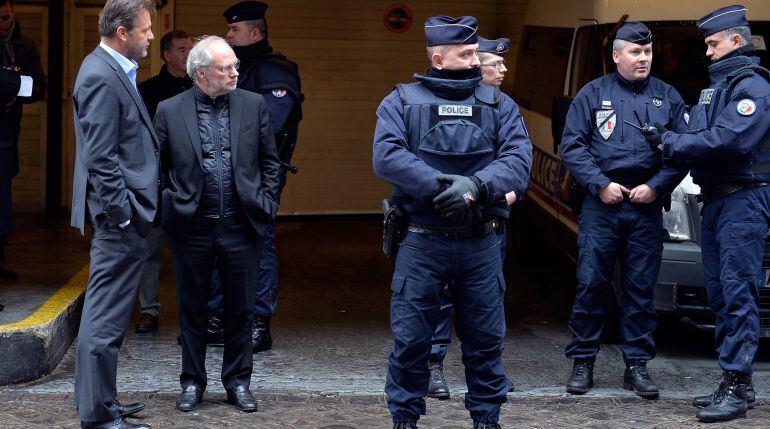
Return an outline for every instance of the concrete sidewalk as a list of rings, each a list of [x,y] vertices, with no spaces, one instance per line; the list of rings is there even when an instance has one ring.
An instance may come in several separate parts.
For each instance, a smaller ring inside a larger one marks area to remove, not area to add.
[[[124,403],[139,399],[149,402],[145,417],[155,427],[237,427],[245,424],[255,427],[390,427],[383,392],[388,354],[392,345],[388,317],[392,264],[379,253],[380,224],[374,221],[281,223],[277,229],[281,275],[279,312],[273,320],[274,350],[255,355],[252,388],[260,400],[261,412],[251,416],[238,413],[225,404],[219,376],[222,349],[210,348],[207,359],[209,378],[205,403],[196,414],[182,414],[172,408],[179,389],[180,349],[176,342],[178,322],[168,254],[163,270],[161,291],[162,317],[159,333],[143,337],[133,333],[133,321],[121,350],[117,388]],[[696,427],[695,410],[689,403],[692,396],[712,391],[720,375],[714,356],[711,335],[688,331],[675,324],[662,323],[658,333],[658,356],[648,367],[661,389],[661,400],[648,402],[621,388],[623,364],[618,345],[606,345],[598,357],[595,375],[596,388],[583,397],[573,397],[563,391],[572,364],[562,354],[570,335],[566,323],[574,291],[574,266],[556,253],[541,267],[520,267],[512,254],[506,268],[507,281],[506,306],[508,325],[504,356],[506,372],[517,388],[509,396],[511,403],[502,407],[505,427],[651,428]],[[26,423],[36,427],[76,427],[77,419],[72,404],[74,358],[71,349],[51,376],[33,383],[0,388],[0,427],[19,427]],[[461,401],[465,388],[459,345],[455,338],[444,365],[453,398],[444,402],[430,400],[422,427],[470,427],[470,421]],[[748,417],[724,427],[770,428],[768,409],[770,369],[766,342],[754,377],[760,404]],[[29,412],[40,409],[39,419]]]

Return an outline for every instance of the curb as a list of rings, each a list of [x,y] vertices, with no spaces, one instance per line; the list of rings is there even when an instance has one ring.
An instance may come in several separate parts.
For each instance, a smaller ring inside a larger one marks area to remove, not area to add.
[[[34,380],[49,374],[59,363],[77,336],[84,295],[90,269],[86,266],[56,292],[39,308],[31,315],[18,322],[0,325],[0,360],[0,386]]]

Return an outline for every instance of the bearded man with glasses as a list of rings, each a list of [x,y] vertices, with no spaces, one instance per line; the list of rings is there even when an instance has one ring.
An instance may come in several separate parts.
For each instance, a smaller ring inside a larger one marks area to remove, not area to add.
[[[251,335],[258,270],[254,261],[258,260],[265,229],[273,223],[276,214],[280,167],[266,103],[261,95],[237,88],[239,63],[233,51],[224,39],[212,36],[203,39],[191,50],[187,62],[187,72],[195,83],[193,88],[159,104],[154,123],[161,149],[161,167],[167,180],[162,195],[162,225],[169,238],[174,268],[180,317],[182,355],[181,392],[176,403],[177,410],[188,412],[197,409],[207,383],[205,364],[206,346],[207,306],[212,272],[216,267],[221,278],[223,297],[224,350],[221,377],[229,400],[239,411],[252,412],[258,408],[249,388],[253,365]]]

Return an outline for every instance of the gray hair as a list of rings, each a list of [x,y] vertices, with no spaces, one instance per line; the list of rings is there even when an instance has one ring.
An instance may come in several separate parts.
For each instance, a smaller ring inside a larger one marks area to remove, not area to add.
[[[446,53],[446,45],[437,45],[439,46],[435,46],[427,47],[427,54],[429,59],[432,63],[432,58],[434,53],[438,53],[440,55],[444,56]]]
[[[262,37],[266,39],[268,36],[268,32],[267,23],[265,19],[256,19],[258,20],[243,21],[250,30],[256,28],[260,30]]]
[[[615,39],[613,42],[612,48],[613,52],[622,52],[625,47],[627,46],[629,42],[625,40],[619,39]]]
[[[130,32],[136,25],[139,14],[143,11],[148,11],[153,18],[156,15],[155,0],[108,0],[99,15],[99,34],[101,37],[108,38],[114,37],[119,27],[123,27]]]
[[[734,27],[721,31],[723,38],[729,38],[735,35],[739,35],[743,42],[743,46],[750,44],[752,39],[751,34],[751,29],[747,26],[738,26]]]
[[[226,40],[218,36],[202,36],[189,52],[186,64],[187,73],[193,80],[196,84],[198,79],[197,72],[200,68],[210,66],[212,57],[210,50],[211,47],[219,44],[231,49]]]

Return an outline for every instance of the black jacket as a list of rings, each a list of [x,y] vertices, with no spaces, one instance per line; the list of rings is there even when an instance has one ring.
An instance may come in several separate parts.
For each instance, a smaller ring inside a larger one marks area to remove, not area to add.
[[[193,82],[191,78],[185,74],[182,78],[176,77],[169,72],[166,65],[164,63],[158,75],[148,79],[138,85],[138,89],[151,117],[154,118],[159,103],[183,92],[193,87]]]
[[[14,147],[18,141],[22,112],[22,105],[39,101],[45,96],[46,84],[39,53],[35,44],[31,39],[22,36],[19,22],[17,20],[14,25],[14,31],[5,46],[0,42],[0,67],[18,68],[19,74],[29,76],[33,79],[32,95],[28,97],[18,97],[10,107],[0,106],[0,149]]]
[[[275,220],[280,167],[271,129],[269,116],[262,96],[243,90],[237,89],[229,93],[229,123],[234,183],[240,202],[251,225],[258,234],[263,235],[268,225]],[[162,195],[162,225],[169,234],[179,233],[189,222],[197,210],[204,187],[204,173],[201,166],[203,159],[194,88],[160,103],[154,122],[161,148],[161,167],[168,177]]]

